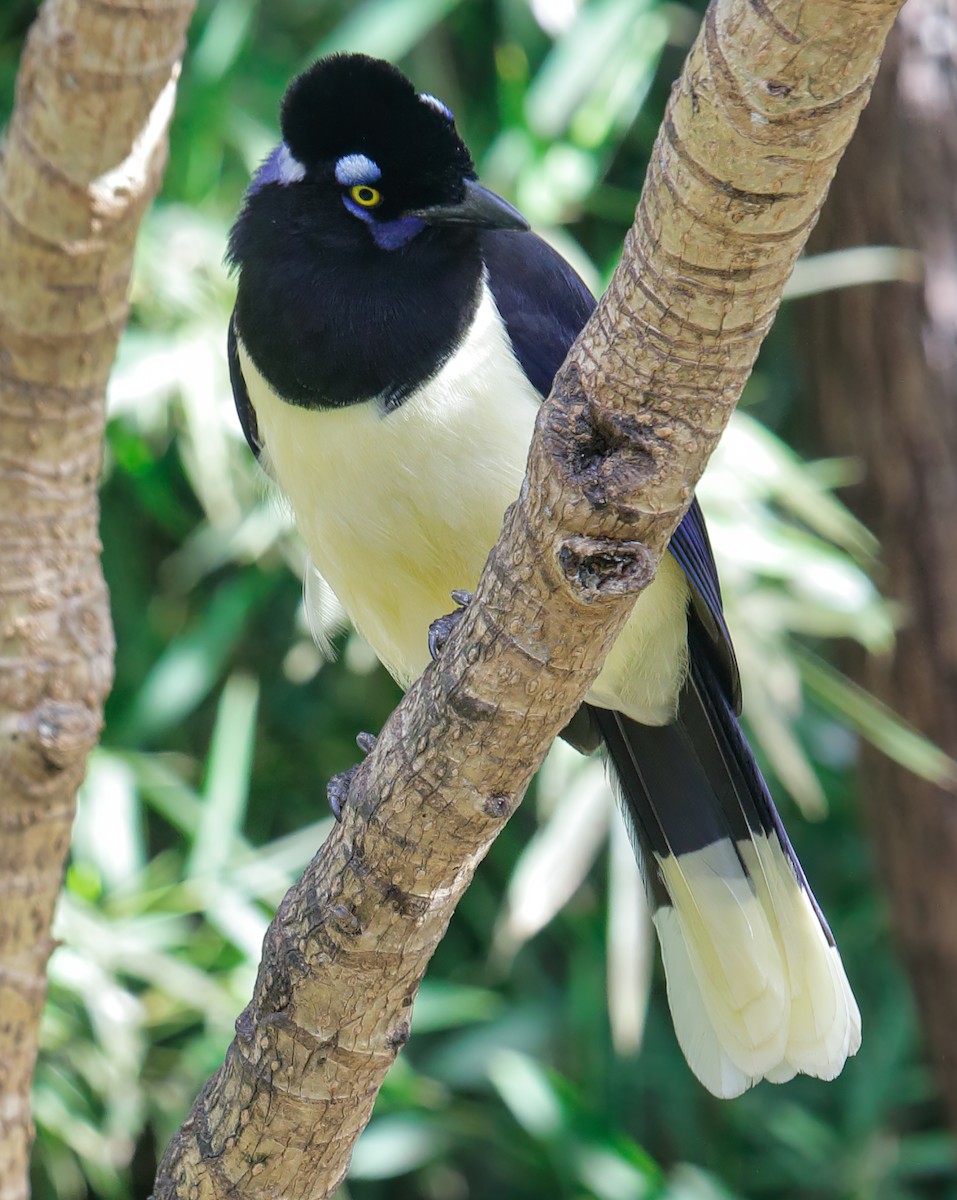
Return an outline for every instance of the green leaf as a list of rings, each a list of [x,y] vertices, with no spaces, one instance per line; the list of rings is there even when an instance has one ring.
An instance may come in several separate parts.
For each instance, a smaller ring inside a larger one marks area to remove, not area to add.
[[[220,877],[229,861],[234,841],[241,833],[248,795],[258,698],[258,683],[247,675],[233,675],[226,683],[220,701],[209,755],[204,801],[200,822],[187,866],[187,877]]]
[[[806,649],[795,646],[794,651],[803,682],[824,708],[851,724],[869,742],[899,764],[926,780],[948,790],[957,791],[957,762],[916,729],[909,725],[882,702]]]
[[[325,39],[316,45],[302,66],[308,66],[315,58],[340,51],[360,52],[391,60],[402,59],[442,20],[459,4],[461,0],[367,0],[350,12]]]
[[[183,721],[211,691],[245,631],[247,619],[273,585],[266,576],[248,573],[231,580],[219,588],[209,603],[185,632],[173,640],[157,661],[144,682],[126,719],[114,727],[114,735],[130,743],[154,738]]]
[[[842,288],[885,282],[918,282],[924,277],[924,257],[916,251],[894,246],[860,246],[805,257],[798,261],[784,291],[784,299],[795,299]]]
[[[489,989],[467,986],[441,980],[426,980],[420,988],[413,1011],[412,1028],[415,1034],[437,1031],[485,1021],[494,1017],[502,1010],[503,1002],[500,995]]]
[[[447,1138],[434,1120],[419,1114],[405,1114],[386,1116],[372,1120],[357,1142],[350,1169],[350,1178],[369,1180],[388,1179],[407,1173],[441,1155],[446,1150]]]

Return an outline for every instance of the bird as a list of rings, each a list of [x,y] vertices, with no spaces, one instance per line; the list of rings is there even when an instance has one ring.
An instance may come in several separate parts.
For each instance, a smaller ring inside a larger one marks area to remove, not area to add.
[[[450,109],[387,62],[352,52],[321,58],[290,83],[280,106],[281,140],[253,175],[228,238],[227,260],[237,282],[227,341],[229,373],[239,420],[251,450],[287,499],[316,569],[397,683],[407,688],[429,664],[429,626],[448,611],[450,592],[475,587],[509,504],[519,495],[537,410],[596,302],[581,278],[510,203],[482,185]],[[861,1044],[861,1018],[835,941],[804,874],[740,725],[740,682],[703,515],[696,499],[680,523],[652,583],[641,594],[568,735],[583,751],[603,747],[644,876],[677,1040],[693,1073],[713,1095],[730,1099],[763,1079],[782,1084],[798,1073],[833,1079]]]

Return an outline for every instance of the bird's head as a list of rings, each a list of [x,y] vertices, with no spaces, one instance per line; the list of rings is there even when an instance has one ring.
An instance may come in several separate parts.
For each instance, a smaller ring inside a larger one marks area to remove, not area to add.
[[[252,196],[269,187],[308,189],[318,209],[338,223],[344,218],[366,233],[382,250],[394,250],[407,244],[426,228],[471,226],[477,228],[528,229],[524,218],[508,203],[478,183],[469,152],[457,132],[451,111],[434,96],[418,93],[410,81],[389,63],[359,54],[339,54],[318,61],[291,83],[283,99],[281,121],[283,140],[257,172],[249,189]]]
[[[528,225],[515,209],[477,182],[472,160],[444,103],[421,93],[392,65],[357,53],[321,59],[289,85],[281,108],[282,141],[255,174],[229,238],[227,260],[237,273],[236,336],[277,395],[303,407],[339,407],[377,396],[392,406],[438,369],[465,337],[480,303],[485,266],[483,244],[490,231],[526,230]]]

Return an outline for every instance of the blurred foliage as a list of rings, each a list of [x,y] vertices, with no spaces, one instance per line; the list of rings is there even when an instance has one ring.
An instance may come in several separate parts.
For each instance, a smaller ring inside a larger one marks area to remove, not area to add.
[[[201,0],[183,77],[164,192],[142,231],[129,327],[112,382],[103,490],[103,541],[118,638],[117,678],[103,739],[83,790],[53,958],[36,1093],[35,1196],[40,1200],[145,1196],[162,1147],[223,1052],[250,991],[269,914],[329,829],[324,781],[356,760],[355,733],[379,728],[398,694],[360,640],[329,623],[339,658],[324,663],[305,627],[299,595],[303,556],[282,506],[257,475],[233,415],[222,349],[232,293],[221,264],[225,235],[250,172],[275,140],[277,104],[289,76],[319,53],[342,47],[389,56],[452,107],[486,180],[512,197],[597,288],[614,268],[668,91],[701,15],[680,0],[272,0]],[[729,1197],[957,1197],[954,1151],[919,1053],[912,1004],[894,956],[853,798],[856,729],[931,777],[950,766],[826,664],[833,638],[852,638],[874,650],[890,644],[894,617],[871,582],[877,548],[832,491],[854,480],[856,463],[803,463],[778,435],[800,427],[800,356],[784,309],[735,420],[702,485],[745,680],[750,725],[800,852],[834,928],[864,1013],[865,1047],[834,1084],[802,1079],[721,1103],[705,1093],[687,1071],[673,1037],[632,864],[596,764],[560,747],[479,872],[438,952],[415,1011],[413,1038],[387,1080],[347,1184],[355,1200],[561,1197],[697,1199]],[[884,251],[805,267],[792,286],[804,292],[913,269]],[[17,56],[34,4],[7,0],[0,14],[0,106],[9,111]]]

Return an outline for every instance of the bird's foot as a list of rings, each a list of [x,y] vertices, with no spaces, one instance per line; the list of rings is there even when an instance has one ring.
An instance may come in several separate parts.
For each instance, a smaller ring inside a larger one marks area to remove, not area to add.
[[[456,589],[451,592],[451,598],[458,607],[453,611],[438,618],[430,624],[428,636],[428,645],[431,658],[435,661],[438,657],[455,628],[462,618],[465,611],[472,599],[472,593],[466,590]]]
[[[327,800],[337,822],[341,822],[343,806],[347,800],[352,781],[356,772],[361,764],[357,763],[347,770],[332,776],[327,785]],[[365,732],[360,732],[356,738],[356,742],[364,757],[368,755],[375,746],[377,740],[375,735]]]

